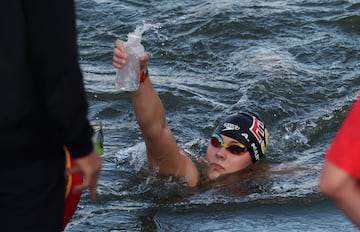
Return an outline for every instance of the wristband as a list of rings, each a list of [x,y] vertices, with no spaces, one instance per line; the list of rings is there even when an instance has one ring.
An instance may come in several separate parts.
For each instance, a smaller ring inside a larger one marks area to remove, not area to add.
[[[147,67],[144,71],[140,72],[140,83],[144,83],[148,76],[148,70]]]

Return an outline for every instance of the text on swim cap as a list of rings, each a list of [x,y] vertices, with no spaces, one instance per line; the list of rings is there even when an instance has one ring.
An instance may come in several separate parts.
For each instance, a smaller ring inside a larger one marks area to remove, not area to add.
[[[237,125],[230,123],[224,123],[224,125],[222,126],[226,127],[221,130],[223,131],[236,130],[240,130],[240,127]]]
[[[259,152],[258,151],[257,146],[253,143],[252,142],[251,146],[254,152],[254,153],[255,160],[260,160]]]
[[[247,142],[251,142],[249,140],[249,135],[246,133],[241,133],[241,135],[245,138]]]

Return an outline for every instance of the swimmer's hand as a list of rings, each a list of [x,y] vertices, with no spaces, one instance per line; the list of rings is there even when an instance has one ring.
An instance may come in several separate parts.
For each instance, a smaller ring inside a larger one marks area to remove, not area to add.
[[[127,60],[127,55],[124,48],[124,42],[120,40],[116,40],[115,43],[116,46],[113,51],[113,55],[112,62],[114,67],[118,69],[120,69],[126,64]],[[147,67],[147,63],[149,59],[149,56],[145,53],[139,57],[140,69],[142,71],[144,71]]]

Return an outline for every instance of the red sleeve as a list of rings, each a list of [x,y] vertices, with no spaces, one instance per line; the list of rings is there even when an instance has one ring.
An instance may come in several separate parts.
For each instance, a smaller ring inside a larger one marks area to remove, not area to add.
[[[360,95],[350,110],[339,130],[336,135],[326,155],[326,159],[356,178],[360,180]]]

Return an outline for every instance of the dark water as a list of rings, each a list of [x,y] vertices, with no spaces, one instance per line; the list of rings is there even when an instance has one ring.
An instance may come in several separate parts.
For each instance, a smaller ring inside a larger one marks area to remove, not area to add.
[[[94,203],[88,200],[88,192],[84,193],[80,206],[66,231],[358,231],[347,218],[318,192],[318,180],[323,161],[323,155],[353,102],[360,88],[360,38],[360,1],[299,1],[222,0],[190,1],[160,0],[156,1],[76,0],[80,55],[90,106],[90,119],[104,124],[105,144],[104,166],[99,187],[98,201]],[[149,70],[155,87],[166,108],[168,122],[180,145],[200,154],[204,153],[208,139],[219,119],[231,112],[243,109],[254,111],[262,116],[270,132],[270,145],[268,151],[268,165],[272,171],[231,184],[219,184],[213,188],[203,189],[194,194],[189,194],[175,181],[159,178],[147,170],[144,154],[145,148],[132,111],[130,94],[117,92],[114,85],[115,71],[111,64],[112,51],[115,39],[126,40],[127,33],[134,31],[137,26],[144,28],[142,43],[150,56]]]

